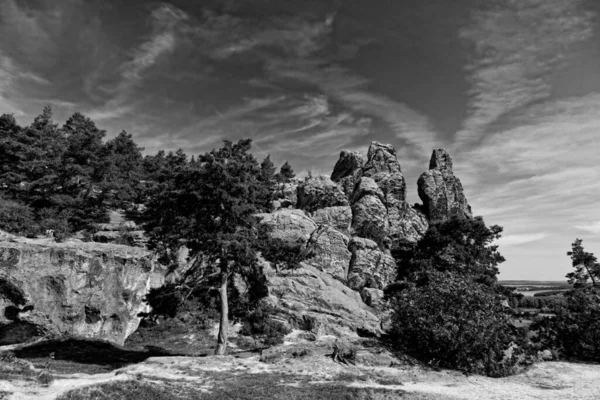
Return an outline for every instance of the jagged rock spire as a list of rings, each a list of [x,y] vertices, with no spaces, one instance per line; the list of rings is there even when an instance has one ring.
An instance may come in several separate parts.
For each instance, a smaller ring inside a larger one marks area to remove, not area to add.
[[[426,214],[430,223],[442,222],[447,220],[454,216],[472,218],[472,213],[471,208],[467,202],[461,182],[454,174],[452,160],[449,154],[443,149],[434,149],[430,160],[429,171],[424,172],[418,180],[418,192],[419,196],[423,202]]]

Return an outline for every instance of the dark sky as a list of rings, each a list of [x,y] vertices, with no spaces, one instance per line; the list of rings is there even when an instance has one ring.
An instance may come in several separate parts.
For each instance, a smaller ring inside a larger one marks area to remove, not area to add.
[[[254,138],[254,153],[261,159],[270,153],[276,164],[288,160],[300,174],[330,173],[342,149],[366,151],[371,140],[395,145],[410,189],[409,201],[417,202],[416,182],[434,147],[448,148],[475,213],[483,215],[487,223],[503,225],[506,231],[499,247],[508,260],[501,268],[501,279],[561,279],[571,268],[566,252],[576,237],[582,237],[587,250],[600,252],[600,171],[598,162],[600,130],[600,2],[590,0],[202,0],[144,1],[140,0],[0,0],[0,113],[13,113],[22,124],[29,124],[47,103],[52,106],[58,123],[77,110],[89,116],[111,137],[125,129],[150,153],[181,148],[193,155],[218,146],[223,139]]]

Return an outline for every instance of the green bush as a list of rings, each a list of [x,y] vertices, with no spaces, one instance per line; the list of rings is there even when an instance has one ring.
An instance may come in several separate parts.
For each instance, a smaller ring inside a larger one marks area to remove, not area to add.
[[[589,287],[571,291],[567,296],[567,306],[556,311],[556,317],[537,318],[529,329],[538,332],[532,339],[540,350],[548,349],[558,353],[563,357],[600,362],[600,288]]]
[[[251,312],[244,318],[242,328],[240,332],[243,335],[247,336],[260,337],[266,345],[275,345],[283,343],[283,337],[292,331],[280,321],[275,320],[271,317],[274,312],[273,307],[263,303],[261,303],[255,310]]]
[[[29,206],[10,200],[0,198],[0,229],[1,229],[13,234],[25,236],[30,236],[34,235],[38,232],[39,228],[35,222],[35,216],[33,211]]]
[[[495,377],[508,375],[516,372],[522,351],[513,345],[522,343],[522,333],[512,326],[510,318],[505,312],[500,300],[491,288],[484,286],[450,273],[431,273],[427,284],[420,286],[410,283],[392,298],[392,326],[389,337],[414,356],[435,366],[457,369],[469,373],[478,373]]]

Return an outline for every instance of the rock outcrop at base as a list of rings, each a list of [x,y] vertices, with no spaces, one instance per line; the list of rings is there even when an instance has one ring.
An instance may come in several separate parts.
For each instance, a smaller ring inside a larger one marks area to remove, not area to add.
[[[153,261],[152,254],[146,250],[125,246],[94,243],[57,243],[41,240],[14,239],[0,243],[0,324],[4,332],[10,332],[13,326],[20,330],[24,326],[31,327],[27,331],[62,336],[73,336],[105,340],[122,345],[127,337],[137,329],[140,320],[139,313],[149,310],[143,299],[149,289],[163,284],[164,270]],[[25,341],[28,337],[13,338],[18,342]]]
[[[418,192],[419,196],[423,202],[426,215],[429,221],[433,223],[446,221],[454,216],[461,217],[472,218],[472,213],[471,208],[468,203],[460,180],[454,175],[452,159],[448,153],[443,149],[434,149],[432,155],[428,171],[424,172],[420,177],[418,181]]]
[[[365,332],[375,335],[381,333],[379,326],[380,321],[375,310],[364,303],[359,293],[351,289],[329,274],[304,263],[300,268],[292,270],[286,270],[276,274],[267,266],[265,270],[268,282],[269,292],[268,302],[275,307],[283,318],[293,327],[310,331],[318,335],[326,334],[343,335]]]

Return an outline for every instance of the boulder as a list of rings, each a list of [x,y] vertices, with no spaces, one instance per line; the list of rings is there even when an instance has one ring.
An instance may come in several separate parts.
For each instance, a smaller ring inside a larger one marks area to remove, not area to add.
[[[66,335],[105,340],[122,346],[127,337],[137,329],[140,320],[139,313],[149,311],[143,300],[150,288],[162,285],[165,272],[161,266],[154,262],[152,254],[145,250],[133,247],[107,244],[75,242],[55,243],[44,240],[14,239],[10,242],[0,242],[0,323],[6,331],[13,324],[20,327],[29,327],[28,331],[60,336]],[[29,337],[21,337],[19,341],[26,341]]]
[[[410,243],[415,243],[423,237],[429,226],[426,215],[421,211],[405,202],[398,202],[388,206],[389,234],[392,241],[392,247],[397,247],[397,244],[409,242]]]
[[[340,153],[340,157],[335,166],[333,171],[331,175],[331,180],[337,183],[343,178],[355,175],[357,171],[361,170],[363,166],[363,160],[361,155],[358,151],[352,152],[344,150]]]
[[[348,234],[352,221],[352,211],[350,206],[339,206],[337,207],[328,207],[317,210],[311,215],[311,219],[318,225],[325,225],[330,226],[345,234]]]
[[[381,250],[377,244],[371,240],[357,237],[353,237],[349,245],[349,248],[352,254],[347,281],[348,286],[353,289],[359,291],[366,287],[369,288],[382,289],[395,280],[397,275],[397,269],[395,260],[388,254]]]
[[[325,225],[321,225],[312,235],[308,243],[308,248],[314,252],[314,257],[306,261],[306,263],[345,282],[348,274],[348,269],[351,257],[351,253],[348,249],[349,239],[348,237],[332,227]]]
[[[418,193],[424,205],[425,213],[430,223],[446,221],[454,216],[472,218],[472,213],[471,208],[466,199],[462,185],[459,179],[454,176],[452,160],[448,153],[442,149],[434,149],[430,162],[429,171],[424,172],[420,177],[418,181]]]
[[[377,310],[381,310],[384,302],[384,294],[383,290],[379,289],[371,288],[366,288],[366,287],[361,290],[361,297],[364,303],[373,308]]]
[[[379,320],[374,309],[364,304],[359,293],[351,289],[329,274],[321,271],[305,263],[301,263],[301,267],[293,270],[285,270],[276,274],[266,263],[264,267],[269,293],[267,301],[274,306],[280,317],[285,319],[292,327],[310,331],[318,335],[329,334],[340,335],[355,334],[359,332],[366,332],[376,335],[380,333]]]
[[[372,142],[368,151],[368,162],[363,166],[362,176],[373,177],[383,174],[388,174],[401,173],[401,168],[396,156],[396,152],[393,146],[388,144],[383,144],[376,142]]]
[[[310,238],[312,234],[317,228],[315,222],[306,215],[302,210],[292,209],[282,209],[271,213],[256,214],[257,218],[265,225],[271,229],[271,237],[285,240],[291,243],[300,242],[307,242]]]
[[[299,183],[295,180],[285,183],[281,183],[277,184],[274,195],[275,200],[279,201],[280,207],[285,208],[290,207],[296,207],[297,201],[298,201],[297,192]]]
[[[340,206],[348,206],[348,201],[346,195],[329,177],[322,175],[309,178],[304,182],[298,186],[298,200],[297,207],[304,210],[311,212],[322,208]]]
[[[344,151],[341,152],[340,157],[334,168],[331,178],[332,181],[338,184],[338,185],[348,198],[352,195],[356,183],[360,178],[360,174],[362,173],[363,161],[362,157],[359,152]]]
[[[374,239],[380,242],[387,236],[389,228],[389,223],[387,215],[387,210],[379,196],[369,194],[364,196],[352,205],[353,218],[352,223],[352,227],[355,233],[360,236]]]

